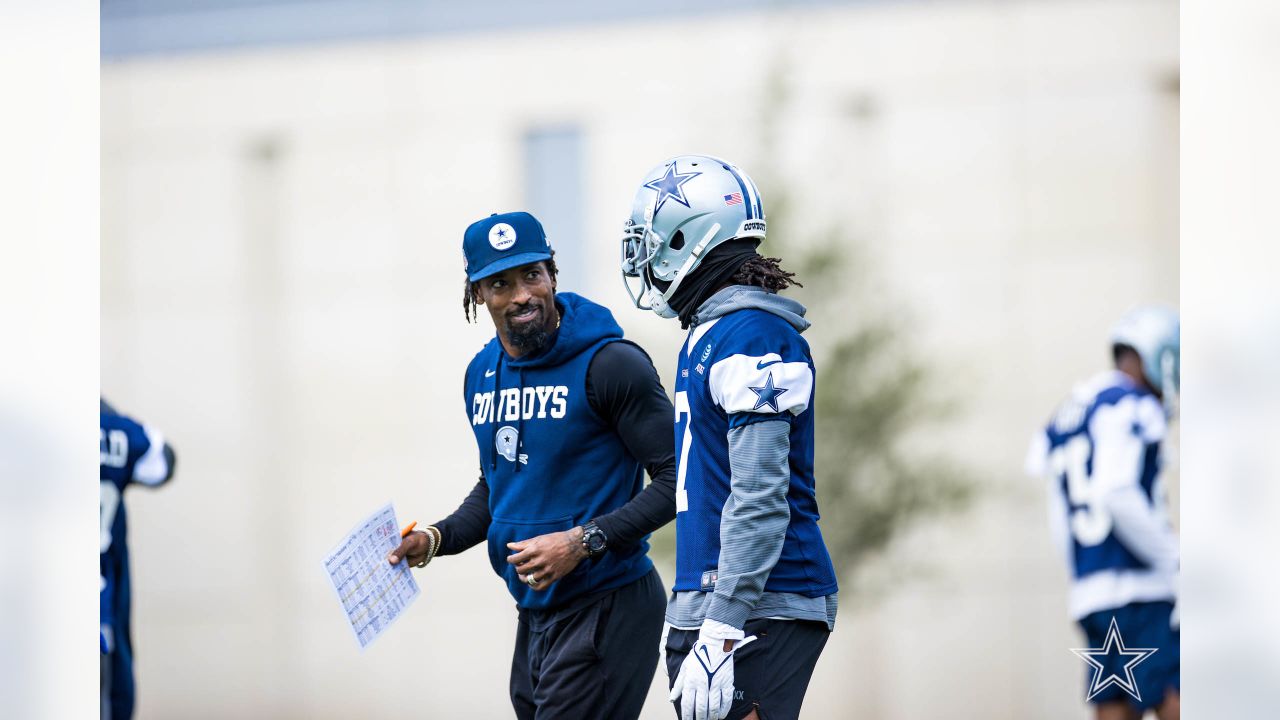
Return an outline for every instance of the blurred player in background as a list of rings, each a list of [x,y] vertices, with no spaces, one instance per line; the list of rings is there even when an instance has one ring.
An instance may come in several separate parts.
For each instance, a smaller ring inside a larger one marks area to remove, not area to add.
[[[524,719],[632,719],[638,717],[657,665],[664,599],[661,579],[647,556],[647,535],[674,518],[675,469],[670,426],[673,410],[648,355],[627,340],[608,310],[573,293],[556,293],[556,265],[541,224],[527,212],[493,215],[468,226],[463,238],[466,267],[463,308],[470,321],[477,305],[487,307],[497,334],[472,360],[465,374],[464,397],[481,458],[481,478],[456,512],[422,532],[411,533],[388,558],[422,567],[435,556],[459,553],[487,539],[489,561],[516,601],[520,616],[510,679],[510,694],[517,717]],[[474,648],[477,656],[492,656],[489,648]],[[653,481],[643,488],[645,468]]]
[[[1104,666],[1089,668],[1087,693],[1100,720],[1136,719],[1152,708],[1162,720],[1179,717],[1180,660],[1176,581],[1179,563],[1178,540],[1169,521],[1165,488],[1160,475],[1162,441],[1175,408],[1179,376],[1179,320],[1174,310],[1142,306],[1125,315],[1110,334],[1115,367],[1076,386],[1054,415],[1045,430],[1034,437],[1027,464],[1028,473],[1050,481],[1050,517],[1052,530],[1064,553],[1071,576],[1070,613],[1084,631],[1091,649],[1108,647],[1108,633],[1113,618],[1126,648],[1154,648],[1156,652],[1135,665],[1133,655],[1089,653]],[[1094,677],[1128,679],[1126,664],[1133,673],[1133,694],[1116,682],[1099,689]]]
[[[135,686],[132,668],[133,654],[130,618],[131,589],[127,540],[127,521],[123,498],[124,489],[134,483],[153,488],[166,483],[173,475],[176,459],[173,451],[158,430],[118,413],[104,400],[100,400],[100,646],[102,654],[101,693],[101,716],[113,720],[126,720],[132,716],[135,703]]]
[[[760,196],[749,176],[731,164],[708,156],[675,157],[650,171],[637,194],[624,234],[623,278],[638,278],[642,286],[632,301],[692,330],[679,353],[676,385],[677,491],[677,577],[667,611],[666,659],[673,703],[682,719],[763,717],[772,720],[797,717],[811,676],[835,622],[838,582],[819,527],[814,474],[814,363],[802,332],[809,327],[802,304],[775,294],[792,284],[792,275],[755,251],[767,232]]]

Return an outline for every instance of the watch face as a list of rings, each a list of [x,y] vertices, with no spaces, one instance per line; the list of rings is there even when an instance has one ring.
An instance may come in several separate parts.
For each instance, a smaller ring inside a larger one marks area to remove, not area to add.
[[[586,543],[589,553],[595,553],[603,550],[605,545],[605,539],[600,531],[595,531],[586,536]]]

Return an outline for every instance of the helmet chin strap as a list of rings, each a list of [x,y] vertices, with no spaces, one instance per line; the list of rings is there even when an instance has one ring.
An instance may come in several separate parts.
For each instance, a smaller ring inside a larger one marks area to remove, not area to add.
[[[649,304],[648,308],[661,317],[668,319],[672,319],[676,318],[678,314],[675,310],[671,308],[663,294],[659,292],[657,288],[651,286],[648,300]]]
[[[678,315],[669,305],[669,300],[676,291],[678,287],[698,263],[709,242],[714,238],[721,228],[720,223],[714,223],[692,250],[690,255],[675,276],[665,292],[659,292],[657,288],[651,285],[646,275],[645,282],[650,288],[650,309],[664,318],[674,318]]]

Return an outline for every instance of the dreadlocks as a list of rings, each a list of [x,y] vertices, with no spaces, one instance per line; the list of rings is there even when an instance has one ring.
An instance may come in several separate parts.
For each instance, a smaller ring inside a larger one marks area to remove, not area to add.
[[[475,321],[477,303],[476,299],[479,281],[473,282],[464,278],[464,295],[462,303],[464,310],[464,316],[469,323]],[[555,278],[558,274],[558,270],[554,260],[555,251],[551,250],[552,257],[544,261],[547,271]]]
[[[731,277],[731,283],[739,285],[746,285],[758,287],[774,292],[778,292],[791,286],[804,287],[801,283],[794,280],[795,273],[786,271],[780,268],[780,258],[770,258],[757,255],[747,259]]]

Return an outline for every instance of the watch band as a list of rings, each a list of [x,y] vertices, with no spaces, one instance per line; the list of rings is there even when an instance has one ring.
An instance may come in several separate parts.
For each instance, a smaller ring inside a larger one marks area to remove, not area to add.
[[[582,546],[587,553],[588,557],[596,557],[604,553],[607,548],[607,536],[593,520],[583,525]]]

